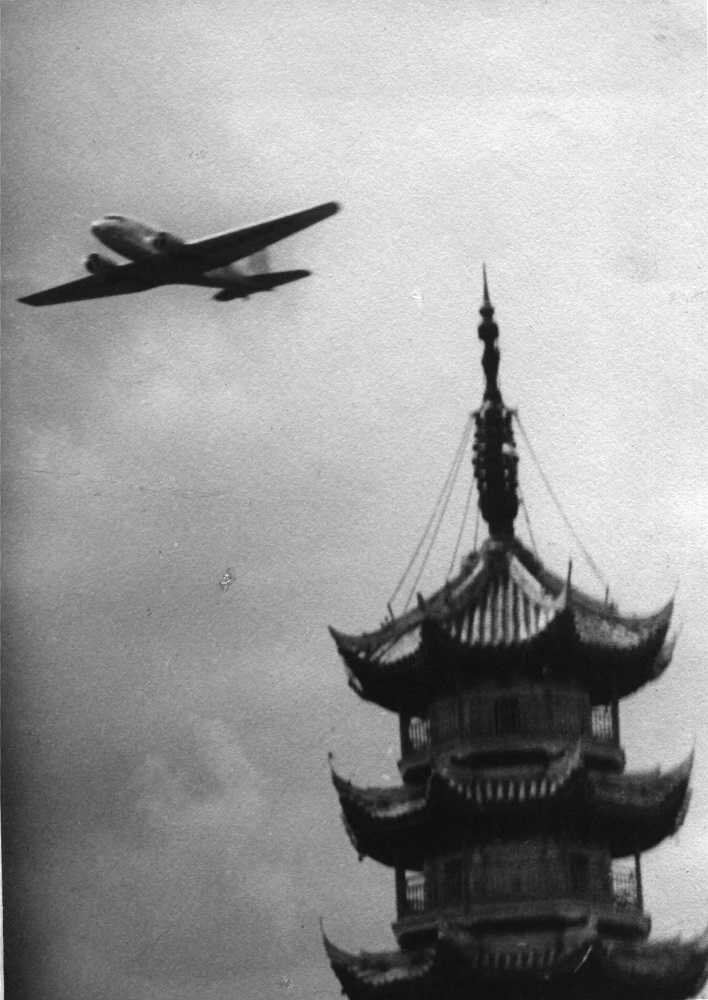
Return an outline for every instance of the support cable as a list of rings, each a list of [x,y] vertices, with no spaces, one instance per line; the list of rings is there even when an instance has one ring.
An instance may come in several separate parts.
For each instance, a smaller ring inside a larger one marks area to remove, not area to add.
[[[418,556],[433,523],[438,509],[447,490],[451,476],[459,464],[460,456],[464,449],[472,425],[472,415],[470,414],[465,423],[449,470],[422,535],[403,573],[387,603],[390,608],[401,589]]]
[[[467,521],[472,497],[474,491],[475,483],[474,477],[472,475],[467,494],[462,521],[460,526],[447,575],[448,580],[452,573]]]
[[[524,515],[529,536],[534,553],[538,558],[538,553],[531,525],[530,517],[524,497],[519,487],[519,496]]]
[[[437,517],[437,521],[431,535],[427,548],[404,606],[404,611],[407,609],[416,590],[434,545],[448,506],[472,428],[472,420],[471,415],[465,426],[462,437],[453,461],[453,465],[447,478],[445,495]]]
[[[555,504],[566,526],[579,548],[588,565],[599,581],[605,588],[609,585],[572,525],[548,479],[525,431],[519,415],[515,410],[513,414],[522,436],[544,484],[551,498]]]

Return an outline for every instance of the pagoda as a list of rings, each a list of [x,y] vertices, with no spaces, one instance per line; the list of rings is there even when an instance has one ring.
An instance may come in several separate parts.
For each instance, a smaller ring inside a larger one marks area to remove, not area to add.
[[[514,533],[519,497],[512,411],[505,406],[498,382],[498,330],[485,278],[479,335],[483,343],[484,397],[476,413],[473,461],[479,509],[488,527],[488,539],[462,561],[458,574],[411,609],[360,635],[330,630],[355,693],[400,716],[400,787],[359,787],[331,771],[347,832],[360,858],[367,856],[395,871],[397,917],[393,925],[397,950],[351,954],[324,937],[326,952],[344,993],[354,1000],[688,1000],[699,992],[708,972],[708,932],[697,939],[649,940],[650,919],[643,907],[641,855],[677,831],[687,810],[692,756],[669,771],[627,772],[620,737],[620,702],[665,671],[674,649],[669,631],[674,601],[648,616],[624,616],[610,600],[597,600],[545,567]]]

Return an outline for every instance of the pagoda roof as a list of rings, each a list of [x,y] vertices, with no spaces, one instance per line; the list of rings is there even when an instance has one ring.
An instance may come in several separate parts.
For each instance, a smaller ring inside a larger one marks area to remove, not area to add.
[[[671,658],[672,644],[665,643],[673,609],[673,599],[652,615],[638,616],[621,615],[615,605],[592,597],[550,571],[516,538],[491,539],[466,558],[458,575],[406,613],[392,618],[374,631],[353,635],[330,629],[348,671],[350,684],[361,696],[398,712],[426,704],[437,690],[445,670],[452,665],[466,673],[507,663],[520,651],[542,650],[546,662],[554,651],[561,663],[573,662],[596,703],[627,695],[661,674]]]
[[[402,995],[409,996],[410,984],[417,980],[426,980],[430,978],[435,958],[435,948],[428,948],[411,951],[361,952],[356,956],[336,946],[323,932],[323,939],[326,952],[330,962],[344,989],[348,994],[351,987],[373,991],[402,985],[406,991]]]
[[[667,995],[678,997],[692,996],[704,987],[708,974],[708,929],[701,936],[688,941],[677,938],[652,942],[604,942],[602,948],[598,950],[599,964],[602,970],[616,982],[621,982],[639,992],[645,989],[650,996],[652,988],[660,981],[664,987]]]
[[[504,824],[507,829],[530,832],[536,819],[542,827],[550,817],[552,823],[607,842],[615,858],[650,849],[678,830],[685,816],[690,796],[689,786],[693,754],[671,770],[620,774],[610,774],[585,768],[579,744],[541,765],[507,768],[481,769],[455,763],[449,756],[434,762],[428,779],[422,784],[390,788],[357,786],[332,772],[347,831],[358,852],[388,865],[401,864],[412,869],[420,866],[432,839],[439,839],[441,828],[456,836],[455,822],[479,836]]]
[[[559,939],[555,933],[544,940],[537,936],[523,942],[518,935],[475,936],[453,924],[442,923],[434,946],[419,950],[352,954],[338,948],[323,934],[327,955],[345,993],[352,999],[444,996],[453,999],[470,995],[469,989],[495,984],[513,986],[540,980],[559,989],[552,996],[566,996],[565,990],[581,989],[587,1000],[619,996],[640,1000],[680,1000],[693,996],[702,988],[708,973],[708,932],[691,940],[676,939],[651,942],[625,942],[603,938],[589,925],[568,933]]]

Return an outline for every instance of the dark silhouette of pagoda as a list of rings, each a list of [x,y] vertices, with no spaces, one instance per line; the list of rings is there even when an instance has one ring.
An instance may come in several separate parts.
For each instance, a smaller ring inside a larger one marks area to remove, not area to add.
[[[415,608],[360,636],[331,631],[355,692],[400,716],[402,787],[361,789],[332,772],[347,831],[357,851],[395,870],[397,918],[393,926],[400,950],[350,955],[324,937],[328,958],[350,1000],[541,1000],[686,1000],[699,992],[708,972],[708,937],[649,942],[650,919],[643,909],[640,856],[677,831],[687,810],[692,756],[669,772],[627,773],[619,735],[619,702],[661,674],[671,660],[672,642],[668,637],[673,601],[649,617],[622,616],[613,604],[592,598],[545,568],[513,533],[518,508],[517,463],[511,412],[505,405],[498,385],[498,330],[485,279],[479,334],[484,344],[485,393],[475,417],[474,469],[481,509],[490,537],[464,560],[459,574]]]

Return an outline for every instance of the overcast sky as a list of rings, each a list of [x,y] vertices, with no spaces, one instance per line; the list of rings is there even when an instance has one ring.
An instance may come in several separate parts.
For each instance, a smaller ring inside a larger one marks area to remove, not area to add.
[[[4,717],[8,939],[28,997],[121,1000],[325,1000],[340,991],[322,952],[317,919],[348,949],[393,947],[394,877],[371,860],[359,865],[340,821],[326,757],[359,783],[396,781],[396,719],[350,692],[325,626],[354,631],[376,626],[436,498],[467,414],[482,398],[476,331],[484,259],[501,330],[501,382],[577,530],[626,611],[655,610],[678,586],[676,620],[683,631],[666,677],[622,706],[629,769],[675,765],[696,744],[693,802],[680,836],[645,859],[645,896],[657,934],[696,933],[708,914],[708,683],[705,660],[707,537],[704,181],[704,16],[700,0],[460,3],[177,0],[126,3],[28,0],[4,5],[3,183]],[[81,256],[98,248],[87,227],[104,212],[122,212],[191,238],[331,199],[342,201],[343,213],[273,248],[274,267],[311,267],[315,276],[245,302],[215,303],[206,289],[179,288],[36,310],[15,303],[16,297],[81,274]],[[539,551],[561,573],[573,554],[575,580],[597,590],[522,445],[521,481]],[[438,587],[447,571],[469,475],[468,463],[422,590]],[[225,593],[218,583],[228,567],[236,580]]]

